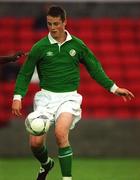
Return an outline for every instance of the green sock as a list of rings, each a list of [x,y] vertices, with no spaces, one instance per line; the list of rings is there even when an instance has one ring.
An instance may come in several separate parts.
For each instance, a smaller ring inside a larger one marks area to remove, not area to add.
[[[48,158],[48,152],[46,146],[42,146],[41,148],[31,148],[32,151],[34,156],[36,157],[36,160],[37,158],[42,165],[42,168],[44,163],[44,166],[47,162]]]
[[[59,157],[58,155],[60,164],[62,175],[64,177],[71,177],[72,175],[72,153],[73,155],[71,147],[70,146],[63,148],[59,148]]]

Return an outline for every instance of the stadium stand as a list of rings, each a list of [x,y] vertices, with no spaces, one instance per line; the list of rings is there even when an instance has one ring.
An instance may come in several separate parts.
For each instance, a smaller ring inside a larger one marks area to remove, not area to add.
[[[139,82],[140,76],[140,69],[139,71],[140,63],[140,23],[139,19],[124,18],[116,19],[105,18],[100,19],[83,18],[79,19],[68,19],[68,30],[75,35],[82,39],[89,46],[96,56],[100,61],[108,75],[121,86],[128,87],[135,94],[136,98],[132,102],[124,103],[122,99],[115,96],[107,92],[94,81],[90,78],[84,67],[81,64],[81,84],[79,88],[79,92],[83,95],[83,118],[86,119],[94,118],[99,119],[113,118],[118,119],[123,119],[140,118],[139,106],[140,102],[140,94],[139,96],[140,88]],[[35,31],[32,27],[35,18],[0,18],[0,54],[7,54],[21,49],[25,51],[29,51],[33,44],[42,37],[47,34],[47,31]],[[14,86],[14,81],[6,83],[7,82],[0,82],[0,122],[5,122],[10,120],[11,114],[11,100],[13,92]],[[31,84],[28,93],[24,100],[24,106],[23,110],[25,115],[31,110],[33,96],[38,88],[36,84]]]

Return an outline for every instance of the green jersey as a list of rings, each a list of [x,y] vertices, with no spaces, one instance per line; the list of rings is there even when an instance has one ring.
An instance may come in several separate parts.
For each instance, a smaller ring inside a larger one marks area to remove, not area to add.
[[[33,46],[26,61],[22,67],[18,75],[16,82],[15,90],[14,94],[22,95],[20,96],[24,97],[26,93],[35,68],[36,66],[40,82],[40,88],[54,92],[68,92],[73,91],[78,89],[80,78],[80,72],[79,65],[80,63],[84,64],[91,77],[95,79],[99,84],[108,90],[113,86],[114,82],[106,75],[99,62],[94,55],[86,45],[79,39],[71,35],[67,31],[67,38],[65,42],[61,44],[57,43],[51,36],[50,34],[39,41]]]

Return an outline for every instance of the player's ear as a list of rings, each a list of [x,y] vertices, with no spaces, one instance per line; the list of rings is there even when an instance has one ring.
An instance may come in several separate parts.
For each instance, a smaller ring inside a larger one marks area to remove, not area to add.
[[[63,23],[64,25],[65,27],[67,23],[67,22],[66,18]]]

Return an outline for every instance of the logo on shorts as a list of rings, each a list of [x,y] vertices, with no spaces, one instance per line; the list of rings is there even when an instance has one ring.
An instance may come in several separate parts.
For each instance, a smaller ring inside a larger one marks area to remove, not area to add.
[[[73,49],[72,48],[69,52],[70,56],[72,56],[72,57],[76,55],[76,51]]]
[[[51,51],[49,51],[45,54],[48,56],[53,56],[55,54]]]

